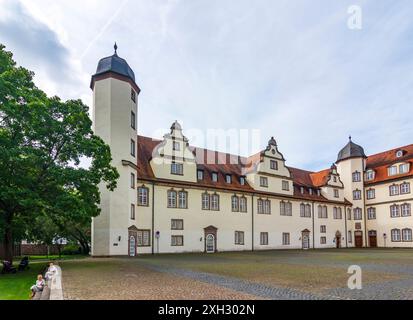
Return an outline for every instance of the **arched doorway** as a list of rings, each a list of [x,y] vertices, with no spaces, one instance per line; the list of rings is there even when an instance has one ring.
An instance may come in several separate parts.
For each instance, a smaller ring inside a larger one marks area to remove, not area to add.
[[[306,229],[302,231],[302,249],[306,250],[309,249],[310,249],[310,231],[307,229]]]
[[[208,234],[206,237],[206,252],[209,253],[215,253],[215,236],[212,234]]]
[[[341,248],[341,240],[342,236],[340,231],[337,231],[335,237],[336,248],[338,249]]]
[[[217,248],[217,233],[218,229],[214,226],[210,226],[204,229],[204,251],[207,253],[215,253],[218,251]]]
[[[369,246],[373,248],[376,248],[377,246],[377,231],[373,230],[369,231]]]
[[[136,226],[132,226],[128,228],[128,255],[129,257],[133,257],[137,256],[137,242],[138,230]]]

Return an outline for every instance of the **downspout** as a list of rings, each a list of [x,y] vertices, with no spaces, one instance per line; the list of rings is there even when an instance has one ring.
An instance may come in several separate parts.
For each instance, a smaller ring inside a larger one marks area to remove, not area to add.
[[[314,208],[315,210],[314,202],[312,202],[312,231],[313,245],[313,249],[315,249],[315,212]]]
[[[254,194],[252,194],[252,252],[254,252]]]
[[[348,207],[344,206],[344,212],[345,228],[345,234],[346,244],[346,248],[348,248],[348,238],[347,223],[347,218],[348,220],[347,213],[347,208]]]
[[[155,226],[155,220],[154,222],[155,216],[155,211],[154,207],[155,203],[155,185],[153,181],[152,184],[152,255],[156,254],[155,253],[154,249],[154,245],[155,241],[154,242],[155,234],[154,228]]]
[[[366,207],[367,207],[364,200],[364,193],[363,196],[363,203],[364,219],[364,229],[365,247],[368,247],[368,237],[367,232],[368,234],[367,227],[367,212]],[[363,185],[363,189],[364,191],[364,187]]]

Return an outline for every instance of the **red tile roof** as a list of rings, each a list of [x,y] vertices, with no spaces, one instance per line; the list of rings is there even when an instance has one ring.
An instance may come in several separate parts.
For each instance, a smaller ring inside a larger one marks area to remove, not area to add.
[[[413,144],[406,146],[397,148],[369,156],[367,159],[366,169],[373,169],[375,172],[375,179],[365,183],[368,185],[377,183],[390,181],[402,178],[413,176]],[[391,176],[388,175],[388,167],[393,164],[400,162],[410,162],[410,171],[407,173],[399,175]],[[403,157],[397,158],[396,154],[401,149],[404,153]]]
[[[197,168],[204,171],[204,179],[195,183],[186,182],[181,182],[173,180],[158,179],[155,177],[150,165],[153,149],[162,141],[142,136],[138,136],[138,162],[137,167],[138,179],[142,180],[157,181],[165,183],[189,185],[194,185],[201,187],[228,190],[238,192],[247,192],[265,195],[272,195],[267,192],[262,192],[255,190],[245,180],[245,185],[240,185],[240,177],[251,171],[261,159],[261,152],[249,158],[198,148],[190,147],[197,159]],[[294,194],[293,198],[326,202],[328,201],[324,196],[316,194],[317,186],[314,182],[313,179],[318,183],[321,181],[320,174],[295,168],[289,167],[294,183]],[[225,183],[225,174],[230,174],[232,177],[232,184]],[[211,178],[213,172],[218,173],[218,182],[213,182]],[[215,159],[214,163],[208,163],[206,159]],[[308,188],[314,188],[314,193],[310,194]],[[307,187],[302,194],[300,186]],[[202,160],[202,152],[204,161],[198,161]],[[346,204],[351,204],[347,200]],[[322,172],[321,177],[325,174]]]

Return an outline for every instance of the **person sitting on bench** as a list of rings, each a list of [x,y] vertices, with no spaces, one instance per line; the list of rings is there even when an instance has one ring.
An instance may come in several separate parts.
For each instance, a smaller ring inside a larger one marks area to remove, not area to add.
[[[31,287],[32,294],[32,298],[34,297],[37,292],[42,292],[45,286],[46,285],[42,275],[40,273],[37,278],[36,284]]]
[[[45,275],[46,280],[50,280],[57,274],[58,270],[54,264],[50,262],[48,270]]]

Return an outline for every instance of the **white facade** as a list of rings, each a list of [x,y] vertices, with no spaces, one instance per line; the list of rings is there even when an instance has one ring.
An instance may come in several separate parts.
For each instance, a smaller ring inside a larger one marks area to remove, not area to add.
[[[201,150],[190,147],[180,125],[176,121],[162,141],[155,141],[149,138],[138,136],[136,128],[138,109],[137,102],[139,90],[130,71],[122,73],[122,68],[97,73],[91,80],[94,98],[94,130],[111,148],[113,163],[120,173],[117,189],[112,192],[101,186],[101,215],[93,219],[92,230],[92,256],[130,255],[159,253],[242,251],[280,249],[340,248],[359,246],[413,247],[409,234],[413,228],[412,212],[405,209],[413,204],[410,190],[413,174],[411,168],[401,176],[396,174],[388,183],[388,177],[382,174],[382,166],[390,165],[385,161],[377,162],[369,169],[369,160],[359,146],[360,155],[350,154],[342,157],[330,169],[319,172],[310,172],[288,167],[273,138],[260,154],[242,160],[247,164],[203,163],[198,155]],[[399,184],[409,183],[409,192],[390,196],[389,189],[394,183]],[[380,179],[364,181],[367,169],[376,170]],[[413,147],[396,166],[413,160]],[[399,206],[400,216],[391,217],[391,206]],[[374,189],[374,199],[371,190],[367,200],[366,191]],[[115,55],[117,62],[126,63]],[[396,231],[400,230],[400,242]]]

